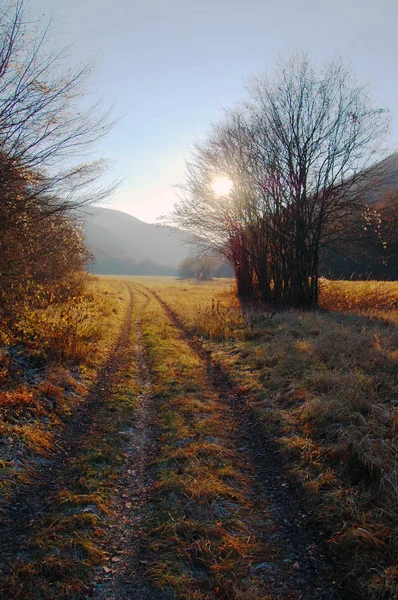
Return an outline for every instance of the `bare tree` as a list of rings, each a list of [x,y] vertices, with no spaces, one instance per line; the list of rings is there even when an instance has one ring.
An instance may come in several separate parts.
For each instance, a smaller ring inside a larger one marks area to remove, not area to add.
[[[109,111],[102,111],[99,103],[83,108],[82,99],[84,95],[85,83],[92,67],[89,62],[73,70],[65,67],[66,51],[60,50],[50,42],[50,26],[32,25],[25,16],[24,0],[0,0],[0,154],[5,168],[36,174],[35,186],[31,186],[30,193],[40,197],[42,203],[47,202],[47,212],[51,213],[55,210],[76,209],[108,195],[113,186],[102,186],[99,177],[107,167],[103,161],[90,161],[88,153],[96,142],[109,131],[113,124],[109,118]]]
[[[272,78],[265,76],[252,81],[249,100],[243,108],[229,114],[223,124],[215,127],[210,138],[198,147],[189,166],[184,196],[173,212],[173,223],[193,232],[230,259],[237,275],[238,287],[250,295],[250,285],[259,289],[263,298],[302,307],[315,307],[318,302],[318,281],[322,248],[348,235],[363,213],[367,191],[382,175],[381,171],[372,167],[382,150],[382,142],[389,126],[389,112],[375,107],[365,88],[359,86],[338,60],[319,72],[310,66],[307,56],[299,54],[281,64]],[[234,183],[233,189],[224,198],[216,198],[211,188],[211,178],[221,174],[228,176]]]
[[[32,23],[24,13],[24,0],[0,0],[0,272],[1,302],[5,302],[16,282],[33,280],[48,281],[69,271],[60,244],[70,236],[71,243],[67,244],[69,264],[81,268],[88,255],[84,249],[77,225],[72,225],[71,219],[79,217],[77,211],[109,194],[115,187],[101,184],[101,177],[106,167],[104,161],[94,161],[89,157],[94,145],[113,125],[107,112],[102,112],[99,104],[83,107],[84,85],[91,68],[90,63],[73,70],[65,67],[66,54],[50,42],[50,27]],[[54,264],[59,257],[59,268]]]
[[[254,82],[251,89],[252,97],[249,108],[259,144],[259,153],[268,158],[282,190],[283,219],[288,221],[288,234],[290,238],[289,279],[285,284],[289,287],[290,302],[298,306],[316,306],[318,302],[318,285],[320,250],[323,245],[328,244],[345,234],[363,207],[366,190],[382,175],[369,168],[380,155],[381,143],[390,123],[387,111],[375,107],[364,88],[357,85],[352,76],[339,61],[331,64],[319,73],[310,65],[306,55],[297,55],[281,64],[274,81],[265,77]]]
[[[218,275],[218,272],[223,270],[221,269],[226,266],[221,259],[214,256],[200,256],[202,257],[189,256],[182,260],[179,265],[179,275],[181,279],[195,278],[200,281],[207,281]]]

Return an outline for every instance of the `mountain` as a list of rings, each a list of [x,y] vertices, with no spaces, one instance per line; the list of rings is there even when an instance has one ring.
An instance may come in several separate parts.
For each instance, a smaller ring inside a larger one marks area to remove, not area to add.
[[[374,175],[375,182],[369,191],[366,199],[372,204],[376,203],[379,201],[389,193],[398,191],[398,152],[395,152],[369,169],[369,173]]]
[[[363,197],[369,206],[376,211],[373,215],[371,211],[359,225],[360,229],[352,233],[352,239],[338,240],[322,253],[322,274],[328,277],[343,278],[366,279],[370,278],[377,279],[398,280],[398,151],[374,165],[366,172],[367,182],[371,185]]]
[[[151,274],[155,275],[168,274],[175,274],[180,261],[189,254],[189,250],[184,244],[187,240],[188,235],[170,229],[146,223],[124,212],[100,207],[93,207],[90,214],[85,217],[85,240],[95,259],[89,270],[95,273],[136,274]]]

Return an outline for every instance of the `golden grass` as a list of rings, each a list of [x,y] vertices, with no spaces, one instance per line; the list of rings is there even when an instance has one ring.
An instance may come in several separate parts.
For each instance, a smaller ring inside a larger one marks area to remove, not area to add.
[[[99,280],[91,278],[82,294],[65,303],[56,304],[45,309],[38,309],[22,312],[12,328],[1,332],[0,363],[0,429],[4,442],[1,446],[0,462],[0,504],[5,501],[18,482],[25,481],[33,471],[35,460],[44,455],[49,456],[54,448],[54,441],[63,429],[67,419],[83,401],[96,374],[108,355],[119,329],[127,306],[128,292],[125,284],[119,281]]]
[[[328,533],[330,546],[346,575],[365,598],[395,598],[398,594],[396,558],[398,554],[397,502],[398,498],[398,409],[396,403],[398,392],[398,331],[395,325],[398,321],[398,282],[322,282],[321,305],[329,311],[311,313],[292,310],[271,315],[264,307],[241,306],[234,296],[230,282],[217,282],[199,285],[195,283],[146,280],[145,285],[157,292],[191,332],[202,337],[214,360],[218,362],[234,382],[240,396],[252,407],[267,436],[274,439],[294,478],[305,492],[309,502],[315,507],[319,526]]]
[[[367,316],[378,318],[398,325],[398,282],[360,281],[336,281],[322,280],[320,286],[321,291],[320,296],[320,303],[322,307],[332,311],[351,311]]]

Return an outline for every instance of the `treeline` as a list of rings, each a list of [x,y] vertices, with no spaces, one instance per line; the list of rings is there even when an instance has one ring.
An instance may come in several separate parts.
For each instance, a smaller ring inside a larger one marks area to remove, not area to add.
[[[173,276],[177,275],[178,270],[175,266],[169,265],[162,265],[153,260],[147,259],[139,261],[129,257],[125,258],[106,256],[94,260],[89,266],[90,273],[98,274],[138,275],[169,276]]]
[[[139,261],[129,257],[124,258],[109,256],[104,256],[91,261],[89,267],[89,271],[94,274],[104,274],[158,276],[178,276],[182,279],[193,278],[200,280],[209,280],[213,278],[224,278],[233,277],[233,271],[229,263],[214,256],[192,257],[188,257],[181,261],[178,267],[171,265],[162,265],[150,259],[146,259]]]
[[[391,238],[384,234],[391,229],[396,214],[369,208],[365,200],[367,193],[384,178],[380,168],[371,168],[380,156],[380,147],[388,130],[390,118],[388,112],[375,106],[366,89],[357,84],[352,75],[337,61],[318,71],[310,65],[306,55],[298,54],[281,64],[272,77],[265,76],[251,82],[248,101],[226,114],[222,123],[215,125],[206,140],[196,145],[193,155],[187,166],[187,177],[182,189],[183,197],[172,214],[169,222],[190,232],[205,252],[218,252],[230,262],[234,270],[239,296],[248,298],[258,295],[265,301],[304,307],[317,307],[322,258],[326,257],[329,248],[352,244],[356,240],[371,237],[380,247],[383,260],[387,260]]]
[[[231,265],[226,261],[214,256],[204,256],[200,257],[186,257],[179,265],[178,274],[181,279],[195,278],[199,281],[205,281],[210,280],[213,278],[228,278],[233,277],[233,271]]]
[[[65,68],[65,55],[51,44],[47,29],[39,27],[26,13],[23,0],[0,0],[0,265],[0,314],[3,323],[12,321],[16,313],[26,304],[38,306],[70,296],[80,286],[85,265],[89,257],[79,220],[79,212],[94,199],[98,200],[109,192],[98,183],[105,166],[102,162],[86,162],[86,153],[99,138],[106,133],[111,125],[107,115],[100,114],[98,105],[84,109],[77,104],[82,95],[82,85],[91,69],[89,64],[75,71]]]

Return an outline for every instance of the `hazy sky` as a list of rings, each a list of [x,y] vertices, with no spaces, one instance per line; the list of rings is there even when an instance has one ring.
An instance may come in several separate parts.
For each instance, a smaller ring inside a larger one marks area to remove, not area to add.
[[[245,83],[250,77],[274,66],[277,58],[297,49],[308,52],[312,60],[320,65],[335,56],[342,57],[361,81],[371,83],[377,102],[398,114],[397,46],[398,0],[168,0],[25,0],[32,14],[44,20],[52,16],[60,45],[71,44],[70,62],[95,57],[96,68],[90,86],[95,97],[103,97],[105,105],[114,105],[114,114],[123,117],[112,132],[101,144],[101,154],[112,161],[114,174],[125,179],[117,193],[106,205],[129,213],[149,222],[172,208],[176,193],[172,186],[181,180],[190,145],[222,114],[222,107],[230,106],[245,96]],[[395,116],[391,150],[398,148],[398,122]]]

